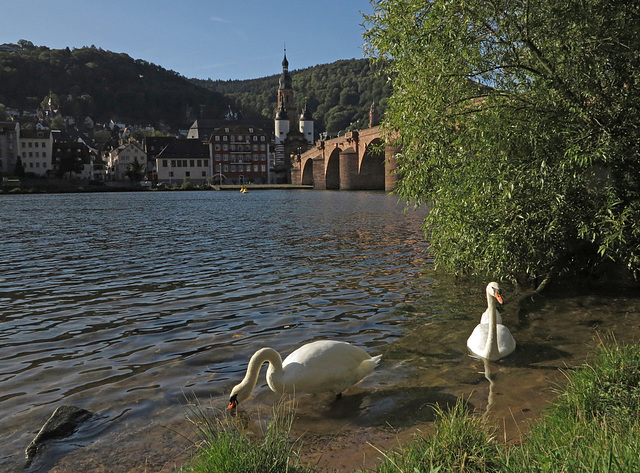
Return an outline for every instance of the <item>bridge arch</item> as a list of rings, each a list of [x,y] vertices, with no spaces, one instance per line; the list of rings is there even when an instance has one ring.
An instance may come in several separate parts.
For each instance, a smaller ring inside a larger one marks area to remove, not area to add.
[[[314,164],[313,159],[306,159],[304,163],[302,164],[303,168],[302,172],[301,183],[303,185],[314,185]]]
[[[375,190],[385,190],[385,159],[384,150],[381,146],[382,142],[380,138],[376,138],[366,145],[360,164],[358,171],[360,186],[363,188]]]
[[[340,189],[340,154],[342,150],[336,146],[331,152],[326,162],[325,177],[326,175],[326,189]]]

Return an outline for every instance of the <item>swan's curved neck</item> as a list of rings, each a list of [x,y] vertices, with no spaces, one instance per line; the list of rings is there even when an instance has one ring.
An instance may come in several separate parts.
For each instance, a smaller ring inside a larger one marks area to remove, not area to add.
[[[488,307],[489,319],[489,331],[487,339],[485,349],[486,353],[485,357],[490,359],[493,357],[498,356],[499,351],[498,348],[497,331],[496,308],[496,300],[491,294],[487,294]]]
[[[248,397],[255,387],[261,367],[266,361],[270,363],[267,374],[267,381],[271,389],[276,392],[282,392],[282,359],[278,352],[271,348],[262,348],[254,353],[249,362],[246,374],[242,382],[238,385],[238,389],[246,394],[242,397]]]

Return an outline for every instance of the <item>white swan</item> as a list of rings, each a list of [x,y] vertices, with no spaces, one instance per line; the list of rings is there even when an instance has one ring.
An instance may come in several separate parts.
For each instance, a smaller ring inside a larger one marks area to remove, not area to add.
[[[283,361],[278,352],[271,348],[261,348],[250,359],[244,379],[231,390],[228,409],[234,409],[240,401],[247,399],[255,387],[262,363],[269,362],[266,378],[271,390],[278,393],[310,393],[329,392],[340,396],[344,390],[358,383],[378,365],[382,355],[372,357],[363,349],[345,342],[335,341],[317,341],[304,345],[293,352]]]
[[[477,325],[467,341],[467,345],[470,351],[477,356],[493,361],[505,357],[514,351],[516,343],[508,328],[497,321],[496,301],[502,303],[503,301],[498,283],[492,282],[487,285],[486,291],[487,295],[488,307],[486,312],[488,321],[484,322],[485,319],[484,314],[480,324]]]

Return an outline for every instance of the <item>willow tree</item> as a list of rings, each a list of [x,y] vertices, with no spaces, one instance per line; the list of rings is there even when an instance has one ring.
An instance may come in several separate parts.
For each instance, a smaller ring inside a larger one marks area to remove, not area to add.
[[[623,0],[373,0],[374,14],[365,18],[368,54],[386,66],[385,72],[393,83],[393,93],[386,112],[385,129],[403,151],[397,156],[398,195],[431,207],[425,226],[437,264],[457,273],[479,274],[530,282],[550,276],[572,273],[595,274],[612,261],[636,273],[640,268],[640,27],[640,3]]]

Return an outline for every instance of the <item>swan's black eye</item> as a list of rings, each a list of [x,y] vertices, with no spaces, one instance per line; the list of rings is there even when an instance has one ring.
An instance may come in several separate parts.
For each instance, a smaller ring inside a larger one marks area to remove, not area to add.
[[[237,398],[237,394],[235,394],[231,396],[229,400],[228,409],[231,410],[236,408],[238,404]]]

